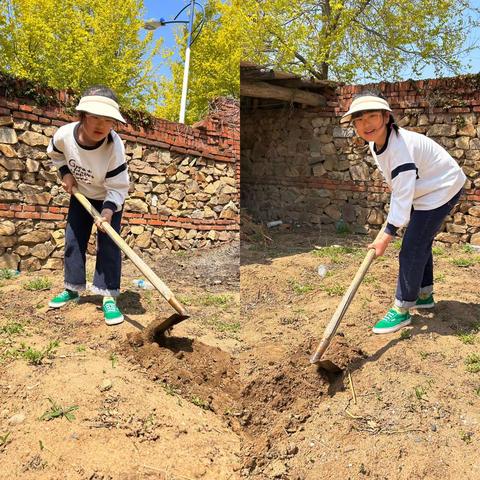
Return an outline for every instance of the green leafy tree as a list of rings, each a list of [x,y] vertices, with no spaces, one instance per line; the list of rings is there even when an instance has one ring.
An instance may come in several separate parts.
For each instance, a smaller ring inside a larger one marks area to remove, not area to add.
[[[125,105],[144,108],[156,102],[158,93],[151,60],[161,46],[159,41],[151,48],[152,34],[147,34],[142,40],[139,34],[143,24],[143,0],[0,0],[0,70],[15,76],[35,81],[56,88],[80,91],[93,84],[105,84],[115,91]]]
[[[186,115],[186,123],[192,123],[204,117],[208,110],[209,102],[221,96],[239,98],[239,66],[242,50],[242,39],[246,30],[241,26],[244,13],[239,7],[241,2],[237,0],[229,1],[209,0],[205,7],[205,13],[206,21],[203,28],[191,47],[191,54]],[[187,40],[187,28],[182,28],[177,33],[177,43],[181,50],[182,61],[173,61],[171,52],[165,52],[165,61],[169,64],[172,75],[170,79],[162,79],[160,88],[161,104],[156,111],[156,115],[174,121],[178,121],[184,68],[184,58]],[[201,17],[197,14],[194,26],[198,25]]]
[[[461,64],[460,57],[470,50],[464,45],[468,34],[477,24],[476,17],[478,12],[465,0],[267,0],[245,0],[242,7],[249,20],[251,35],[245,44],[244,59],[321,79],[332,79],[350,82],[360,79],[398,79],[401,71],[406,67],[410,67],[415,75],[420,75],[426,66],[433,66],[437,75],[447,72],[458,73]]]

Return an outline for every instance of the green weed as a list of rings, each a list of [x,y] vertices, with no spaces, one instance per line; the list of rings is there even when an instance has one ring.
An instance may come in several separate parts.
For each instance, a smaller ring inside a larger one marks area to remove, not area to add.
[[[194,395],[190,397],[190,402],[199,407],[205,410],[209,410],[210,408],[210,404],[199,397]]]
[[[225,295],[205,294],[200,300],[201,304],[204,306],[226,306],[230,303],[232,299],[230,295]]]
[[[466,444],[470,444],[472,441],[473,432],[464,432],[462,429],[460,432],[460,436],[461,440],[465,442]]]
[[[2,268],[4,269],[0,269],[0,280],[8,280],[16,277],[17,275],[18,274],[14,271],[10,269]]]
[[[45,277],[40,277],[32,280],[22,285],[25,290],[33,291],[37,291],[48,290],[51,288],[52,284],[51,280]]]
[[[439,273],[435,275],[435,281],[437,282],[441,282],[445,281],[446,276],[445,275],[444,273]]]
[[[192,304],[192,299],[189,297],[185,295],[178,295],[177,297],[181,304],[185,305],[186,306],[191,306]]]
[[[79,345],[76,347],[76,351],[80,353],[80,352],[84,352],[86,351],[86,347],[83,345]]]
[[[328,294],[328,295],[333,296],[340,296],[344,294],[346,290],[346,287],[340,284],[335,283],[329,286],[323,284],[320,288]]]
[[[417,399],[417,400],[422,401],[427,400],[423,397],[425,397],[427,393],[426,389],[422,386],[418,386],[414,387],[414,389],[415,395]]]
[[[422,360],[428,359],[427,358],[428,356],[432,354],[430,352],[420,351],[419,354]]]
[[[71,412],[78,410],[79,406],[73,406],[64,408],[60,405],[56,403],[50,398],[48,398],[51,405],[50,409],[44,412],[44,414],[38,420],[49,421],[58,418],[65,417],[69,421],[75,420],[75,415]]]
[[[478,261],[478,257],[471,258],[461,257],[459,258],[455,258],[451,260],[452,264],[458,267],[468,267],[476,265]]]
[[[400,250],[402,246],[402,239],[398,239],[392,242],[393,249],[394,248]]]
[[[475,334],[468,332],[462,332],[457,334],[457,338],[463,343],[465,344],[472,345],[475,343]]]
[[[400,334],[400,340],[407,340],[411,338],[411,330],[407,329],[403,329]]]
[[[313,290],[315,288],[311,285],[307,284],[301,284],[295,281],[291,281],[287,282],[289,283],[294,292],[298,295],[302,295],[309,292]]]
[[[480,370],[480,355],[476,354],[472,354],[468,355],[464,362],[466,366],[466,370],[471,373],[478,373]]]
[[[179,393],[175,387],[167,383],[163,383],[163,385],[162,385],[166,393],[171,396],[175,396]]]
[[[0,332],[1,334],[5,334],[9,336],[11,335],[15,335],[23,332],[25,330],[24,329],[23,325],[19,323],[13,322],[1,327],[0,328]]]
[[[480,396],[480,387],[476,388],[474,389],[476,390],[474,390],[476,394],[476,395]]]
[[[36,365],[41,365],[45,359],[53,356],[59,344],[58,340],[50,342],[46,348],[42,350],[37,350],[29,346],[27,347],[22,342],[22,348],[20,352],[21,357],[25,359],[29,364]]]
[[[118,357],[116,353],[114,352],[112,352],[109,357],[110,362],[111,360],[112,368],[115,368],[117,363],[118,363]]]
[[[432,246],[432,252],[434,256],[441,256],[445,254],[445,252],[444,248],[438,246],[434,246],[433,248]]]
[[[475,249],[470,245],[466,245],[468,244],[464,245],[463,245],[461,249],[464,253],[470,254],[475,252]]]
[[[7,445],[11,440],[10,438],[11,432],[7,432],[6,434],[0,435],[0,448],[1,448]]]
[[[362,253],[362,249],[354,247],[338,246],[328,246],[317,249],[312,252],[316,257],[324,258],[328,258],[333,263],[342,263],[345,259],[346,256],[358,255]]]

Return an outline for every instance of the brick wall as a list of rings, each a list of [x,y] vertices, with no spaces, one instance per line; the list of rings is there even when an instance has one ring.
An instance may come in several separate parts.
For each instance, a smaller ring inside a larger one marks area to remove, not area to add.
[[[204,120],[191,127],[156,118],[148,129],[131,125],[121,126],[116,130],[124,140],[131,179],[131,189],[126,203],[121,235],[131,247],[154,254],[162,249],[177,249],[201,248],[238,238],[239,222],[239,102],[227,99],[220,99],[212,104],[210,113]],[[46,148],[51,137],[59,126],[77,120],[60,103],[68,101],[68,93],[50,91],[51,103],[40,107],[30,99],[3,95],[0,87],[0,268],[19,268],[23,270],[54,269],[62,267],[65,219],[68,208],[69,198],[59,185],[58,176],[46,154]],[[94,253],[93,237],[89,249]]]
[[[455,214],[448,218],[444,228],[437,240],[450,243],[459,242],[480,243],[480,126],[478,122],[480,114],[480,77],[467,76],[452,78],[339,87],[329,99],[325,108],[295,108],[291,106],[276,109],[260,108],[254,109],[242,102],[241,156],[242,160],[242,206],[248,209],[259,220],[276,220],[317,226],[335,224],[341,217],[354,230],[363,232],[381,225],[386,217],[389,198],[389,191],[362,140],[355,136],[352,130],[339,127],[339,116],[347,110],[353,95],[366,88],[380,90],[386,97],[400,126],[425,134],[444,146],[463,168],[468,178],[466,192]]]

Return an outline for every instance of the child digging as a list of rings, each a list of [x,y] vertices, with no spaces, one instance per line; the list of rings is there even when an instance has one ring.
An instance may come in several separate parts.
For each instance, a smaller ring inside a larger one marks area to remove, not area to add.
[[[377,322],[373,328],[373,333],[387,333],[394,332],[411,323],[410,308],[430,308],[434,307],[433,288],[433,266],[432,245],[435,236],[440,229],[444,220],[459,200],[466,178],[462,170],[444,148],[424,135],[398,127],[395,123],[389,104],[382,97],[370,92],[359,95],[354,99],[347,113],[342,116],[341,123],[352,122],[357,134],[368,142],[373,157],[391,191],[390,207],[387,219],[387,224],[382,236],[367,247],[375,250],[376,256],[382,256],[396,234],[397,229],[408,224],[404,234],[399,257],[399,272],[394,305],[381,320]]]
[[[101,214],[102,219],[107,222],[119,233],[120,229],[123,205],[129,189],[129,179],[123,143],[113,127],[117,121],[126,123],[120,112],[116,97],[112,90],[103,86],[93,86],[86,90],[82,96],[76,109],[80,114],[80,120],[60,127],[53,137],[47,149],[47,153],[59,171],[65,191],[71,194],[74,187],[89,199],[92,204]],[[48,305],[53,308],[59,308],[70,302],[79,300],[79,292],[86,290],[86,252],[94,220],[73,194],[70,199],[65,236],[65,261],[64,284],[65,290],[51,300]],[[103,296],[103,309],[105,322],[109,325],[120,324],[124,318],[114,300],[119,294],[121,275],[121,251],[103,230],[100,221],[97,221],[97,252],[94,278],[91,291]]]

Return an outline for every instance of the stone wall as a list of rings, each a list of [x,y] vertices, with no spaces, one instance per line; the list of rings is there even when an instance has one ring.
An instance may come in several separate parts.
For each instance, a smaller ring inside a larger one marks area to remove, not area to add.
[[[225,98],[213,103],[209,116],[193,128],[159,119],[155,119],[148,129],[131,125],[117,129],[125,144],[131,182],[129,197],[126,202],[121,235],[134,249],[153,254],[161,250],[201,248],[238,238],[239,222],[239,103]],[[0,267],[24,270],[54,269],[62,268],[65,220],[68,209],[69,197],[59,185],[58,175],[45,153],[48,142],[58,127],[77,118],[67,113],[64,107],[58,105],[58,98],[65,100],[66,92],[57,92],[56,103],[40,107],[28,98],[0,97]],[[92,254],[95,248],[93,235],[89,250]]]
[[[463,242],[480,243],[480,78],[473,76],[453,78],[339,87],[329,99],[325,108],[297,108],[290,106],[274,109],[262,108],[262,102],[256,102],[260,107],[252,108],[250,102],[242,100],[241,156],[242,160],[242,207],[246,208],[258,219],[264,221],[275,220],[316,226],[334,224],[342,218],[355,231],[367,231],[382,224],[387,215],[389,191],[362,140],[355,136],[352,129],[344,129],[339,126],[339,116],[348,109],[352,95],[366,88],[380,90],[386,97],[400,126],[425,134],[446,148],[462,167],[468,178],[465,194],[455,214],[448,218],[444,228],[437,240],[450,243]]]

